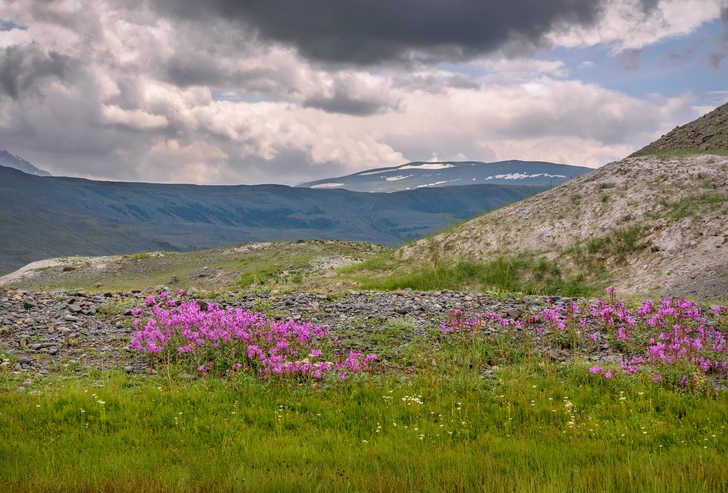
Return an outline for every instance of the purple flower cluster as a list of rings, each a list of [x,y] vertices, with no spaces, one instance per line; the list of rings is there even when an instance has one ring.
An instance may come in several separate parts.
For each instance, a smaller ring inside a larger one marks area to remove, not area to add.
[[[170,360],[189,361],[199,372],[208,373],[228,374],[240,371],[256,371],[261,378],[280,377],[307,378],[322,379],[331,373],[343,380],[349,375],[366,371],[377,358],[375,354],[366,355],[359,351],[350,351],[347,356],[336,348],[337,339],[332,337],[327,329],[308,323],[298,323],[294,321],[272,321],[262,314],[236,309],[225,310],[213,304],[201,304],[194,301],[172,300],[163,292],[158,299],[151,296],[146,299],[146,306],[134,308],[133,314],[138,317],[133,323],[137,331],[132,337],[131,348],[153,355],[164,355]]]
[[[617,299],[615,288],[608,288],[609,301],[598,300],[592,304],[555,306],[550,301],[547,308],[514,321],[494,312],[470,319],[455,311],[441,328],[442,333],[473,337],[484,328],[496,326],[501,329],[520,328],[524,337],[541,337],[547,330],[559,340],[559,336],[567,333],[576,335],[580,347],[594,346],[599,341],[606,342],[624,354],[623,360],[618,368],[608,369],[595,365],[589,372],[611,379],[615,374],[632,375],[647,369],[653,376],[653,382],[663,382],[663,372],[686,371],[681,376],[679,385],[686,386],[700,374],[728,375],[728,309],[724,306],[715,306],[706,312],[693,300],[666,298],[659,301],[647,300],[634,312],[621,299]]]

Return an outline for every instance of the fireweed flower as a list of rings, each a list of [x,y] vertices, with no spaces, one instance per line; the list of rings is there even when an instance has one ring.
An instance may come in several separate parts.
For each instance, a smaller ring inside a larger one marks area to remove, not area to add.
[[[133,336],[130,345],[135,350],[153,355],[161,353],[184,361],[216,360],[219,356],[218,365],[211,361],[206,365],[194,365],[200,372],[212,371],[214,365],[218,374],[230,374],[244,369],[254,371],[262,378],[276,377],[285,378],[310,378],[321,379],[334,372],[340,378],[367,370],[377,358],[374,354],[366,355],[359,351],[351,351],[346,359],[325,352],[324,348],[332,351],[337,340],[331,336],[327,328],[313,325],[309,322],[281,321],[270,320],[262,314],[236,309],[225,310],[213,304],[207,304],[207,310],[203,311],[195,301],[181,302],[170,300],[160,307],[148,299],[147,306],[139,308],[136,312],[140,317],[133,322],[137,331]],[[308,357],[325,360],[312,363]]]

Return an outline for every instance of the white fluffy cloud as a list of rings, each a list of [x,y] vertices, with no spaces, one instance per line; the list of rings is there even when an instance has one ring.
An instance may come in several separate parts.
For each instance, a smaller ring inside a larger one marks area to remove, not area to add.
[[[208,183],[289,183],[422,159],[534,159],[595,167],[625,155],[676,124],[693,117],[693,96],[635,98],[603,87],[572,80],[563,62],[495,56],[462,64],[455,71],[429,66],[380,66],[375,69],[324,65],[305,60],[291,47],[262,41],[253,33],[218,18],[204,29],[189,21],[160,18],[140,1],[128,6],[114,0],[16,1],[0,3],[0,17],[23,27],[0,32],[0,49],[33,46],[39,60],[63,60],[74,72],[45,70],[42,78],[9,74],[13,88],[30,79],[44,84],[32,92],[0,93],[0,148],[5,147],[53,173],[107,179]],[[703,0],[699,10],[693,1],[664,0],[649,17],[633,18],[626,14],[636,2],[616,0],[596,26],[564,28],[551,36],[552,42],[565,47],[606,43],[618,50],[638,48],[664,37],[687,33],[706,20],[717,18],[727,0]]]

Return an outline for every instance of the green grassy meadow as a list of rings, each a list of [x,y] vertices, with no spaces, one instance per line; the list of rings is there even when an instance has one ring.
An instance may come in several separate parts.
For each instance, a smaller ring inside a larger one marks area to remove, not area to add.
[[[15,392],[22,376],[6,372],[0,382],[0,479],[4,492],[136,491],[205,491],[490,491],[725,491],[728,487],[728,436],[728,396],[723,392],[688,392],[655,385],[646,379],[620,377],[610,380],[589,373],[585,360],[560,364],[496,346],[471,347],[441,342],[420,346],[408,365],[341,381],[263,381],[243,373],[230,378],[181,379],[177,367],[161,368],[159,376],[100,373],[81,378],[57,376],[38,381],[32,394]],[[487,379],[478,370],[486,359],[501,363]]]

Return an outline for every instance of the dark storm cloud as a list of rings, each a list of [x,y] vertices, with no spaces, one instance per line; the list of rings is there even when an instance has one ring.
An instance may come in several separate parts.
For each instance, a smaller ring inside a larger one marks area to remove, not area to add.
[[[47,51],[34,43],[26,45],[13,45],[0,49],[0,97],[4,95],[14,99],[19,99],[28,94],[40,92],[40,87],[49,80],[54,79],[65,81],[69,80],[73,75],[75,63],[72,58],[52,50]]]
[[[303,102],[302,107],[320,109],[326,112],[352,115],[357,116],[367,116],[386,111],[390,109],[396,110],[399,106],[399,99],[391,96],[388,91],[364,89],[357,87],[356,81],[349,78],[336,77],[333,82],[333,94],[325,96],[318,95],[310,97]]]
[[[313,108],[320,109],[328,113],[348,114],[354,116],[369,116],[380,112],[387,107],[376,101],[359,100],[351,97],[343,93],[336,93],[332,98],[311,98],[305,101],[302,106],[306,108]]]
[[[442,59],[463,60],[504,47],[509,44],[536,45],[556,26],[562,23],[574,25],[592,25],[599,17],[606,0],[377,0],[355,1],[333,0],[250,0],[246,1],[226,0],[152,0],[160,9],[191,20],[213,16],[240,23],[256,31],[262,38],[297,47],[300,53],[308,58],[326,62],[340,62],[364,65],[383,62]],[[658,0],[640,0],[646,12],[656,6]]]

